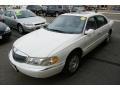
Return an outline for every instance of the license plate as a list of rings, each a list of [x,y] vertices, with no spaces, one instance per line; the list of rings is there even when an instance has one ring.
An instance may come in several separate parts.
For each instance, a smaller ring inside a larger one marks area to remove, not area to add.
[[[2,39],[2,36],[0,36],[0,39]]]

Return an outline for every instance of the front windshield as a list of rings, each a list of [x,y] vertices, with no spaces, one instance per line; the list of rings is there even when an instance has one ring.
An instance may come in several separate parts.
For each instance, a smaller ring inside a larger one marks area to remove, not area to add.
[[[51,24],[48,25],[47,29],[51,31],[54,31],[62,33],[77,33],[75,34],[80,33],[81,33],[83,29],[86,19],[86,17],[80,16],[74,16],[70,15],[72,16],[66,15],[62,15],[60,16],[54,20]]]
[[[22,18],[35,17],[36,15],[32,12],[28,10],[22,10],[20,11],[16,11],[15,13],[18,19]]]

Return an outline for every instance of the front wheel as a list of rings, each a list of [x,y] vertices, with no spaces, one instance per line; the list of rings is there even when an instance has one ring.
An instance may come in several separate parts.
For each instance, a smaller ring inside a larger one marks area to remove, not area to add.
[[[65,68],[64,66],[63,73],[64,71],[67,75],[71,75],[75,73],[78,69],[80,64],[81,58],[81,57],[80,53],[76,52],[72,52],[74,53],[71,53],[68,57],[66,61]]]
[[[22,34],[24,33],[24,29],[23,29],[22,25],[18,25],[18,31],[21,35]]]

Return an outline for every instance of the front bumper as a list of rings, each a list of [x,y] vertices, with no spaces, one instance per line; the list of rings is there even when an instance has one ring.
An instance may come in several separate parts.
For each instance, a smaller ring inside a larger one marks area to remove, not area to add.
[[[45,24],[37,25],[29,27],[27,26],[23,26],[24,31],[26,32],[30,32],[41,28],[45,26],[46,24],[47,26],[46,22]]]
[[[16,69],[18,71],[19,71],[29,76],[39,78],[46,78],[54,75],[61,72],[64,66],[64,63],[62,63],[58,65],[52,67],[48,66],[37,66],[31,65],[24,63],[20,63],[15,61],[12,56],[12,51],[10,51],[9,57],[11,64],[15,70]]]

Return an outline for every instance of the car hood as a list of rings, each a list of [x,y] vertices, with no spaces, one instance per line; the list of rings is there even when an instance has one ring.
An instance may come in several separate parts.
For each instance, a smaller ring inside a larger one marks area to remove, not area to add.
[[[46,22],[46,20],[44,18],[37,16],[35,17],[31,17],[27,18],[17,19],[18,22],[22,24],[36,24]]]
[[[74,38],[79,35],[75,34],[66,34],[54,32],[49,31],[42,29],[39,30],[37,30],[24,36],[20,38],[15,42],[13,46],[22,52],[23,52],[28,55],[32,57],[46,57],[53,51],[57,48],[64,44],[65,42]]]

